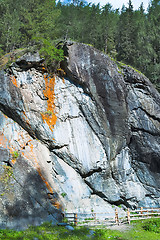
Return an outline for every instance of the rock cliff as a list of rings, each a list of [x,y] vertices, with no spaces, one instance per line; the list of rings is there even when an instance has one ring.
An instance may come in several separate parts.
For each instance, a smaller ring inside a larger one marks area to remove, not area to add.
[[[60,64],[63,70],[59,70],[59,75],[50,75],[44,67],[43,62],[38,53],[28,53],[21,57],[6,70],[2,70],[0,74],[0,176],[1,183],[0,188],[0,227],[25,228],[29,224],[39,224],[45,221],[51,221],[55,223],[60,220],[62,211],[84,212],[93,210],[97,212],[114,212],[114,206],[130,207],[135,208],[139,206],[159,206],[160,202],[160,96],[146,77],[129,66],[114,62],[109,57],[89,46],[77,43],[66,43],[64,49],[66,59]]]

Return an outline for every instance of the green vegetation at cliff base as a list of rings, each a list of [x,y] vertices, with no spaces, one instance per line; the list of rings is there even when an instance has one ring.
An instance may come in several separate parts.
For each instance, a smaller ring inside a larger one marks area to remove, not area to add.
[[[4,240],[15,240],[13,239],[22,240],[31,240],[35,239],[42,240],[56,240],[60,239],[71,240],[86,240],[90,239],[101,240],[109,239],[111,240],[115,239],[120,240],[130,240],[134,239],[143,240],[156,240],[160,239],[160,219],[149,219],[151,220],[138,221],[131,224],[130,230],[121,231],[121,226],[119,226],[119,231],[112,230],[102,227],[99,229],[95,228],[91,230],[89,227],[75,227],[74,231],[68,230],[64,227],[60,226],[54,226],[50,223],[45,223],[40,226],[36,227],[32,226],[28,229],[24,231],[4,230],[0,230],[0,239]]]

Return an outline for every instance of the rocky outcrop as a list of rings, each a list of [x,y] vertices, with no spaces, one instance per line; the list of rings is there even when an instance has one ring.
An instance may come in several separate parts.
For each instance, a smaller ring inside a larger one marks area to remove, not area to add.
[[[0,117],[0,140],[0,162],[1,166],[0,175],[2,184],[0,190],[0,199],[1,227],[23,227],[17,223],[17,219],[22,219],[23,225],[32,224],[38,224],[49,219],[55,222],[59,220],[63,211],[84,212],[93,210],[97,212],[107,211],[112,213],[114,210],[113,206],[131,207],[144,206],[159,206],[160,202],[160,108],[160,96],[145,76],[128,66],[112,61],[109,57],[87,45],[75,43],[67,43],[64,47],[66,58],[61,64],[62,72],[65,76],[49,75],[43,65],[43,61],[38,54],[26,54],[11,65],[7,71],[1,71],[0,79],[0,108],[2,112]]]

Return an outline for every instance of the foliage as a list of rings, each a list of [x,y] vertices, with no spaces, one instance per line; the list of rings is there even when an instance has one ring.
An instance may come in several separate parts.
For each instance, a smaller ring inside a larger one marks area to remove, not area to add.
[[[13,171],[12,167],[4,165],[3,166],[3,173],[0,177],[0,181],[6,185],[7,184],[8,186],[8,182],[9,183],[11,178],[13,175]]]
[[[0,45],[0,57],[3,56],[4,51],[3,50]]]
[[[63,218],[63,223],[68,223],[68,218],[63,217],[65,218]]]
[[[60,194],[62,195],[61,196],[64,198],[64,197],[68,194],[64,192]]]
[[[144,74],[142,73],[138,70],[137,69],[132,67],[132,66],[126,64],[120,61],[118,61],[112,60],[115,61],[116,65],[117,64],[119,71],[119,73],[123,74],[123,67],[127,66],[131,68],[135,71],[140,74]]]
[[[15,159],[19,156],[19,152],[17,151],[13,151],[12,154],[12,158]]]
[[[148,221],[143,224],[142,225],[143,229],[150,232],[160,233],[160,219],[152,219]]]
[[[2,191],[0,195],[0,197],[2,197],[6,194],[11,192],[13,184],[12,183],[13,178],[14,180],[13,170],[11,166],[3,165],[2,166],[2,170],[0,176],[0,182],[2,186]]]
[[[131,0],[128,1],[127,7],[123,6],[121,10],[117,9],[113,9],[111,4],[107,4],[101,8],[99,4],[92,4],[82,0],[74,0],[62,1],[48,0],[30,0],[26,1],[18,0],[0,0],[0,10],[1,14],[0,29],[0,56],[8,52],[12,52],[16,48],[23,48],[34,45],[36,41],[35,37],[40,39],[38,41],[41,43],[40,52],[46,59],[46,63],[47,67],[52,65],[51,69],[55,67],[52,61],[57,62],[63,60],[63,51],[55,47],[54,40],[64,41],[68,39],[89,44],[108,54],[112,57],[134,67],[143,73],[154,83],[158,90],[160,90],[160,37],[160,26],[159,22],[160,16],[160,0],[151,0],[148,8],[148,12],[145,12],[142,3],[138,10],[134,10],[133,5]]]
[[[55,69],[59,62],[62,62],[60,61],[64,60],[64,54],[62,49],[61,48],[59,49],[55,47],[53,43],[52,43],[50,39],[47,39],[40,37],[36,38],[32,38],[35,39],[38,43],[39,52],[41,56],[41,57],[45,59],[45,67],[49,70],[55,70]]]

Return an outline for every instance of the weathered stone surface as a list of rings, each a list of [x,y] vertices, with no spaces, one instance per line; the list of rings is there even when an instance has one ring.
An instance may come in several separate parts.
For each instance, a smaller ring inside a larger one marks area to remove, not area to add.
[[[75,43],[65,44],[66,59],[61,65],[67,74],[65,78],[48,75],[37,52],[34,56],[28,55],[23,57],[11,66],[8,72],[1,71],[0,79],[0,110],[10,118],[0,115],[0,150],[1,154],[0,161],[1,167],[0,174],[3,175],[5,166],[9,165],[13,171],[14,178],[11,187],[16,200],[10,199],[5,191],[0,197],[1,226],[17,227],[17,216],[28,224],[37,224],[51,218],[56,222],[60,217],[60,209],[72,212],[89,212],[93,210],[97,212],[108,212],[112,214],[114,210],[113,206],[133,207],[142,206],[159,206],[160,200],[160,97],[147,78],[130,67],[124,65],[120,67],[107,56],[87,45]],[[19,213],[25,204],[28,204],[24,211],[25,217]],[[13,159],[13,151],[18,151],[18,157]],[[8,203],[10,207],[10,213],[5,211]],[[16,201],[22,202],[16,206]],[[4,185],[0,190],[4,191]]]
[[[1,126],[0,133],[0,183],[0,228],[7,228],[5,227],[20,229],[26,228],[31,224],[35,225],[40,224],[45,221],[51,221],[55,223],[61,219],[61,211],[63,207],[57,194],[55,200],[54,198],[55,190],[54,185],[50,179],[51,170],[49,166],[50,154],[47,148],[39,142],[33,139],[16,123],[2,114],[0,113]]]

